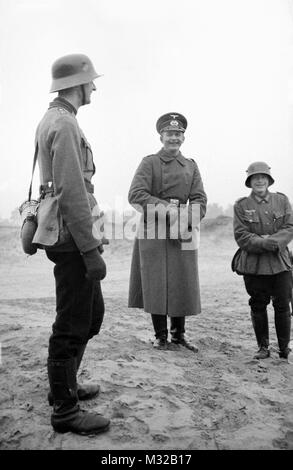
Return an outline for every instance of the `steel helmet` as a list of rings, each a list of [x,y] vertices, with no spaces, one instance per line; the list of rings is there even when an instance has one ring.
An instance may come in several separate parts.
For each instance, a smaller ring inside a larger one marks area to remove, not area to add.
[[[58,91],[80,85],[88,83],[101,76],[97,74],[91,61],[85,54],[70,54],[57,59],[52,66],[52,81],[50,93]]]
[[[256,174],[264,174],[268,176],[269,180],[269,186],[273,184],[274,183],[274,179],[272,177],[270,172],[270,168],[268,164],[264,162],[255,162],[251,164],[250,164],[247,170],[246,169],[247,177],[245,183],[246,186],[250,188],[251,187],[250,180],[251,176],[255,175]]]

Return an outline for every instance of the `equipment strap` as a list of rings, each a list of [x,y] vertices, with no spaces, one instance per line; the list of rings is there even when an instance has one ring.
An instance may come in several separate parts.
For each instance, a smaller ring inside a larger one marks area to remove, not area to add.
[[[32,200],[31,199],[32,189],[33,177],[36,164],[37,160],[38,150],[38,141],[36,144],[34,156],[33,163],[32,173],[30,185],[28,195],[28,201]]]

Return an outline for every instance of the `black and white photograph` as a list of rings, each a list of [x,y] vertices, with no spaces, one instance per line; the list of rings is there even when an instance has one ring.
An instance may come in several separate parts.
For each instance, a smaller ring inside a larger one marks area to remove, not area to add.
[[[194,466],[194,451],[242,451],[293,450],[293,40],[293,0],[36,0],[0,0],[0,451],[95,451],[97,465],[162,465]]]

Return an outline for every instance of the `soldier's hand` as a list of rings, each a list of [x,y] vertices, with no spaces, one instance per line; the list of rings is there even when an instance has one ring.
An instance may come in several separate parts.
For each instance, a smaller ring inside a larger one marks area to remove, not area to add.
[[[90,252],[83,253],[83,259],[86,269],[86,277],[90,280],[102,280],[105,278],[106,274],[106,265],[97,247],[95,249],[88,251]]]
[[[263,248],[268,251],[277,251],[279,249],[278,242],[276,240],[269,238],[264,238],[262,244],[263,244]]]

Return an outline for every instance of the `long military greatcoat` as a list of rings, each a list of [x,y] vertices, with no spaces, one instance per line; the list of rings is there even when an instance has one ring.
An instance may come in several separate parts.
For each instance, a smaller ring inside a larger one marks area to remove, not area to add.
[[[197,247],[190,249],[182,249],[183,245],[178,239],[149,239],[137,237],[134,242],[131,268],[129,292],[129,307],[143,308],[147,312],[154,314],[164,314],[172,316],[183,316],[199,314],[201,310],[197,255]],[[200,219],[205,216],[207,200],[198,166],[193,160],[185,158],[181,153],[176,157],[170,156],[163,149],[156,154],[144,157],[134,176],[129,192],[129,202],[136,208],[140,207],[143,213],[142,222],[145,226],[145,213],[148,204],[162,204],[167,206],[172,198],[179,200],[180,204],[188,204],[188,211],[194,203],[200,205]]]

